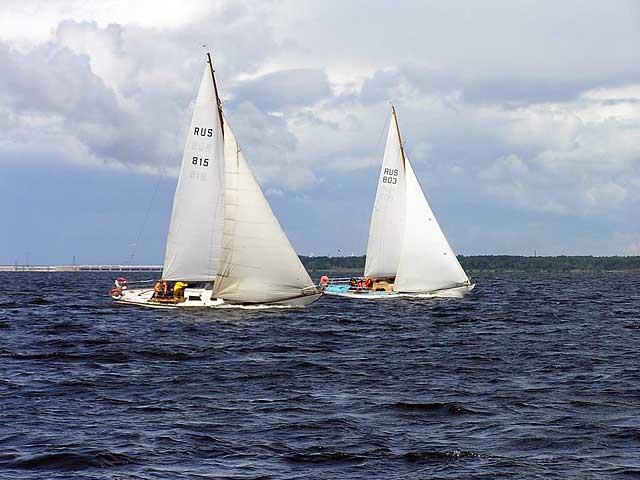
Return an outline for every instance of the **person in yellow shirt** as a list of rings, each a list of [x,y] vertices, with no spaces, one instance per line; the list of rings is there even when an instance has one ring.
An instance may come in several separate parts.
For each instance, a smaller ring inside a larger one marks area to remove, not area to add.
[[[174,299],[178,301],[183,301],[185,300],[184,296],[184,292],[185,288],[189,285],[186,283],[181,281],[177,281],[174,285],[173,290]]]

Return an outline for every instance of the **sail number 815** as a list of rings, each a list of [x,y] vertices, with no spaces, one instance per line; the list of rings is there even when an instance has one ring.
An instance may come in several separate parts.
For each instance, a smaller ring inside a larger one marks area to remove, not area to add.
[[[206,167],[208,167],[209,163],[209,159],[207,158],[192,157],[192,164],[195,165]]]

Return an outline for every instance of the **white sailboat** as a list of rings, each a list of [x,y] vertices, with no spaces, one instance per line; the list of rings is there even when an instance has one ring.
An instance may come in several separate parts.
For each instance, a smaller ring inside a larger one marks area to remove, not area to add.
[[[118,279],[111,295],[117,302],[158,308],[199,307],[214,307],[224,305],[271,305],[304,306],[318,299],[322,293],[314,285],[270,207],[222,111],[210,55],[207,53],[207,63],[204,70],[183,155],[174,201],[161,280],[152,288],[132,289],[123,278]]]
[[[403,147],[395,107],[391,106],[392,114],[371,221],[367,249],[364,277],[348,285],[330,284],[324,293],[342,296],[361,298],[387,298],[396,296],[461,297],[475,288],[464,271],[447,240],[430,207]]]

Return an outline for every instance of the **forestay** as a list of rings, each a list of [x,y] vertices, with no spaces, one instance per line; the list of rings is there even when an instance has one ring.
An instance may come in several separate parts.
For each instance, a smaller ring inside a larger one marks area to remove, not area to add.
[[[395,114],[390,123],[371,221],[367,248],[365,269],[364,273],[366,277],[376,277],[395,276],[397,271],[401,252],[405,226],[405,206],[406,202],[405,185],[405,164],[398,131],[395,121]]]
[[[299,297],[305,292],[314,291],[313,283],[274,215],[237,142],[225,118],[225,183],[224,228],[221,263],[214,289],[214,295],[227,301],[245,303],[269,303]]]
[[[212,281],[218,272],[222,235],[223,207],[223,141],[212,75],[209,64],[205,68],[196,100],[191,124],[185,147],[174,199],[170,226],[167,241],[162,279],[168,280]]]
[[[406,226],[403,232],[404,238],[402,242],[403,246],[394,287],[395,292],[430,292],[459,286],[468,282],[468,278],[450,246],[431,209],[409,162],[407,157],[406,162]]]

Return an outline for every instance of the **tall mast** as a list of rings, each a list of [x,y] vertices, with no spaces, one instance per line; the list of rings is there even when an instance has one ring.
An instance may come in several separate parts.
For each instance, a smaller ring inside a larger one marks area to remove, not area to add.
[[[403,162],[403,166],[405,166],[405,156],[402,139],[401,138],[398,122],[395,107],[392,103],[392,114],[394,118],[397,133]]]
[[[221,128],[223,139],[224,137],[224,122],[223,118],[221,101],[218,92],[213,66],[210,54],[211,53],[207,52],[207,58],[210,69],[213,82],[216,100]]]

